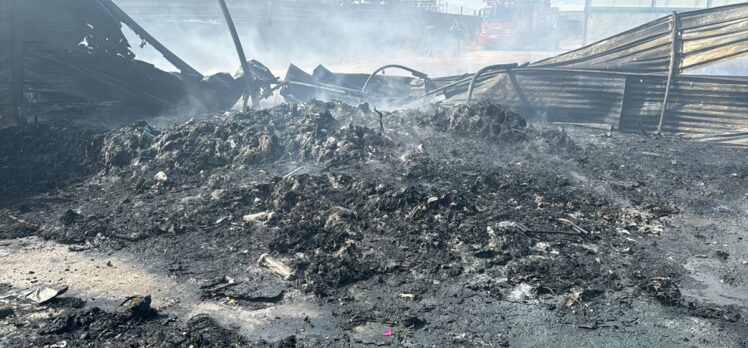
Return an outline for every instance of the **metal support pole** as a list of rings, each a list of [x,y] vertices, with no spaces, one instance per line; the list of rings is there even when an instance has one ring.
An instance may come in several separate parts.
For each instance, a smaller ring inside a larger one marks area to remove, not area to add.
[[[661,113],[657,130],[657,134],[661,134],[661,132],[667,111],[667,107],[672,81],[677,72],[678,66],[679,65],[677,61],[679,56],[678,43],[679,17],[677,12],[673,12],[671,19],[671,52],[669,68],[663,104],[662,103]]]
[[[110,0],[97,0],[100,4],[111,12],[114,18],[128,26],[139,36],[164,56],[164,58],[177,68],[184,74],[192,75],[202,79],[204,76],[165,47],[120,8]]]
[[[250,79],[250,74],[249,67],[243,47],[225,0],[218,0],[233,40],[240,62],[244,75],[243,77],[246,82],[247,88],[243,97],[243,109],[245,112],[248,108],[248,103],[249,93],[251,93]]]

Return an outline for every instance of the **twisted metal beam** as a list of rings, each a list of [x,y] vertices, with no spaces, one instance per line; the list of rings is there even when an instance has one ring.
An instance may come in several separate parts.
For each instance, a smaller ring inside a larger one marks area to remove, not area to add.
[[[390,64],[381,67],[374,71],[367,79],[361,91],[361,95],[365,95],[367,87],[372,79],[380,72],[386,69],[393,68],[404,70],[410,72],[413,76],[421,79],[427,82],[426,92],[428,93],[428,83],[429,79],[428,75],[424,73],[414,69],[402,65],[394,64]],[[361,103],[363,97],[360,97],[358,103]]]
[[[519,66],[516,62],[511,64],[504,64],[492,65],[484,67],[474,74],[469,86],[468,91],[468,95],[466,100],[466,104],[472,103],[471,102],[475,84],[480,76],[489,71],[502,70],[510,70]]]

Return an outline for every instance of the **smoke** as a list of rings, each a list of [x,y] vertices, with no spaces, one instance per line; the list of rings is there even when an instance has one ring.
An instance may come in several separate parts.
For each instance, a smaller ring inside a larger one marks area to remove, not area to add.
[[[546,51],[514,53],[481,50],[476,46],[481,21],[474,17],[419,12],[409,7],[392,7],[376,5],[340,7],[321,4],[314,6],[305,2],[295,2],[300,8],[286,11],[271,7],[261,1],[254,2],[228,2],[248,59],[256,59],[266,65],[278,76],[283,76],[289,64],[294,64],[308,72],[321,64],[336,72],[354,72],[367,73],[385,64],[402,64],[425,72],[433,77],[473,72],[487,65],[499,63],[522,62],[544,58],[552,54]],[[136,1],[120,0],[118,4],[164,45],[205,75],[221,72],[237,72],[240,66],[232,40],[217,3],[205,2],[200,5],[164,2],[154,9]],[[173,67],[148,45],[139,49],[140,39],[128,30],[124,30],[138,58],[151,63],[164,70],[173,71]],[[454,35],[449,31],[456,18],[461,24],[461,57],[453,57]],[[539,38],[527,37],[522,41],[537,42]]]

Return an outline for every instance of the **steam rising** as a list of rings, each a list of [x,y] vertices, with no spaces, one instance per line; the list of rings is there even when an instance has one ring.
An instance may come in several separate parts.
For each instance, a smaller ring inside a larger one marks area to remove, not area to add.
[[[484,66],[504,62],[530,61],[546,57],[554,53],[542,50],[533,52],[516,53],[481,51],[476,46],[479,24],[478,18],[422,12],[419,16],[410,8],[390,9],[384,15],[379,5],[369,6],[370,12],[358,10],[328,12],[322,4],[305,18],[257,15],[250,7],[228,2],[248,58],[256,59],[266,65],[277,75],[283,75],[290,63],[309,71],[321,64],[338,71],[367,73],[379,66],[394,63],[413,67],[434,76],[461,74],[475,71]],[[216,4],[210,13],[191,13],[180,7],[172,9],[164,8],[152,13],[139,8],[139,4],[119,0],[120,6],[167,47],[204,74],[208,75],[219,72],[236,72],[240,66],[225,23]],[[138,48],[140,41],[131,31],[124,30],[139,59],[153,63],[160,68],[171,72],[174,68],[149,46]],[[455,19],[463,21],[461,37],[463,56],[452,58],[453,37],[449,31]],[[429,39],[423,39],[430,25],[432,33]],[[537,41],[541,38],[528,37],[523,40]],[[433,51],[431,57],[425,53],[428,47]]]

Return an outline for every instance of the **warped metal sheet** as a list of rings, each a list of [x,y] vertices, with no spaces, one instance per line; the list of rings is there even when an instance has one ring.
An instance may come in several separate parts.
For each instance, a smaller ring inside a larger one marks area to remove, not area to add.
[[[667,79],[666,75],[639,74],[622,72],[527,68],[509,72],[503,72],[480,84],[475,93],[477,99],[487,98],[504,104],[534,121],[590,124],[628,132],[655,132],[658,128]],[[748,78],[684,75],[675,80],[670,93],[668,106],[662,129],[666,133],[687,133],[699,139],[748,145]],[[457,97],[449,99],[448,103],[462,103],[466,92]]]
[[[641,73],[668,73],[673,43],[672,35],[673,27],[672,17],[667,16],[582,48],[554,57],[537,62],[531,65],[537,67],[571,68],[601,70],[633,71]],[[675,42],[675,49],[683,58],[676,61],[679,72],[748,54],[748,3],[738,4],[677,14],[677,34]]]
[[[665,17],[585,47],[520,68],[497,72],[479,79],[473,92],[477,99],[486,98],[500,102],[537,121],[594,124],[630,132],[645,132],[686,133],[696,139],[724,143],[748,145],[748,77],[728,76],[682,75],[684,71],[748,55],[748,3],[744,3]],[[468,101],[470,93],[463,85],[458,85],[445,103],[462,103]]]

